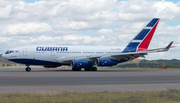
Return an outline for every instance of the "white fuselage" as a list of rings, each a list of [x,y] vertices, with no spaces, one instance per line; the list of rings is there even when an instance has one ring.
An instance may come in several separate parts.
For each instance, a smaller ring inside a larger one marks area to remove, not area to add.
[[[73,60],[76,59],[87,56],[99,56],[101,57],[110,55],[114,54],[118,54],[122,53],[122,49],[123,51],[125,47],[111,46],[67,46],[49,45],[39,45],[37,46],[24,46],[16,48],[11,49],[8,51],[14,51],[12,52],[7,54],[3,54],[3,57],[11,61],[12,61],[24,64],[35,65],[51,65],[51,64],[46,64],[46,62],[52,62],[56,64],[57,66],[59,62],[59,65],[67,64],[69,64],[72,62],[63,62],[64,58],[68,58]],[[33,61],[33,60],[37,60],[35,64]],[[45,62],[42,61],[47,61]],[[28,63],[27,61],[28,59]]]

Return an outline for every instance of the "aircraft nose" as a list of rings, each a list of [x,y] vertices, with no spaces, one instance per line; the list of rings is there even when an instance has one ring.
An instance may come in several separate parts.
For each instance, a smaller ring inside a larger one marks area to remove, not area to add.
[[[6,58],[4,54],[0,54],[0,57],[5,58]]]
[[[8,56],[5,54],[0,54],[0,58],[1,57],[5,59],[8,59]]]

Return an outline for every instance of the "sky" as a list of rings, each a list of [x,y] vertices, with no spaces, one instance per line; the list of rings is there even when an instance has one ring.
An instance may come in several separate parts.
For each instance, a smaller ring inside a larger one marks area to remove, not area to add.
[[[0,53],[3,53],[7,50],[11,48],[28,45],[84,45],[88,47],[89,45],[94,46],[126,46],[142,29],[148,22],[154,18],[159,18],[161,19],[151,42],[149,48],[150,49],[165,47],[172,41],[174,41],[173,47],[167,52],[150,54],[145,58],[149,60],[160,59],[180,59],[180,2],[177,0],[0,0],[0,45]]]

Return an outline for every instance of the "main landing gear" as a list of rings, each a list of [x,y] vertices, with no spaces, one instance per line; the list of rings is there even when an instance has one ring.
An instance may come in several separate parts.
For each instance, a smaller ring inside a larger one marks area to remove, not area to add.
[[[97,68],[95,67],[92,67],[88,68],[84,68],[85,71],[97,71]],[[73,71],[81,71],[81,68],[72,68]]]
[[[27,71],[25,72],[30,72],[31,70],[31,69],[28,65],[25,70]]]
[[[83,70],[88,71],[97,71],[97,68],[96,67],[92,67],[90,68],[86,68]]]
[[[73,71],[81,71],[81,68],[72,68]]]

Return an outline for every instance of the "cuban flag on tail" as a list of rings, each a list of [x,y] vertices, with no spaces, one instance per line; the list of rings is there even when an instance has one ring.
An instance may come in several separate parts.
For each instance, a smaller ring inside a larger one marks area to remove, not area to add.
[[[125,49],[124,48],[123,53],[131,52],[135,52],[140,51],[147,50],[153,36],[157,26],[160,20],[159,18],[153,18],[143,29],[138,35],[136,35],[134,39],[132,39]]]

